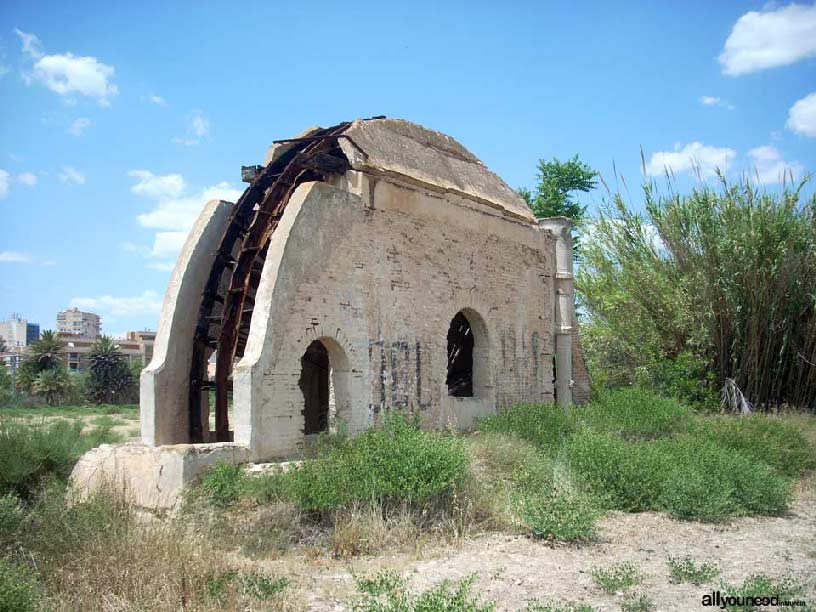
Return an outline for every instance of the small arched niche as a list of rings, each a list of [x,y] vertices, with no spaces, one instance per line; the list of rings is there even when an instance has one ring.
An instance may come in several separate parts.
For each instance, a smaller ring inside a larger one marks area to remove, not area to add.
[[[482,398],[486,396],[490,387],[489,354],[489,346],[486,326],[481,316],[471,309],[463,309],[456,314],[451,321],[447,336],[447,368],[446,383],[449,396],[461,398]]]
[[[350,369],[348,359],[339,343],[332,339],[323,337],[311,342],[301,357],[301,372],[298,384],[303,396],[303,432],[306,437],[334,430],[337,420],[349,420],[351,407],[350,394]]]

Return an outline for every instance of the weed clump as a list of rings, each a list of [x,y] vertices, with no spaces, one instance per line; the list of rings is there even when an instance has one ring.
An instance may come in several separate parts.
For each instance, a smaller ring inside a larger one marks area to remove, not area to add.
[[[623,591],[641,582],[643,578],[643,576],[639,569],[633,564],[629,562],[624,562],[605,568],[597,568],[592,571],[592,577],[595,583],[606,592],[613,593]]]
[[[705,583],[709,582],[719,575],[720,571],[716,565],[704,562],[698,565],[690,556],[676,557],[670,555],[667,560],[667,564],[671,574],[671,581],[674,583],[690,583],[698,586]]]
[[[398,574],[392,571],[382,571],[374,577],[357,577],[357,587],[362,596],[353,602],[352,607],[355,612],[428,612],[432,611],[469,612],[491,612],[496,609],[493,602],[483,602],[479,595],[472,593],[472,588],[477,576],[473,575],[458,582],[444,581],[435,587],[415,595],[408,589],[406,581]]]

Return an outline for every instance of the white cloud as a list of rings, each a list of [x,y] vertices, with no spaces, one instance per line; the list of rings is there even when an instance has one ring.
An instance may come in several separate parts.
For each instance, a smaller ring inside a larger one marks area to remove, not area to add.
[[[181,250],[187,237],[187,231],[168,231],[166,232],[158,232],[155,234],[153,247],[150,253],[151,257],[158,259],[174,258]]]
[[[32,77],[37,80],[56,93],[62,96],[69,96],[73,94],[78,94],[96,99],[100,105],[107,106],[110,98],[118,94],[117,86],[109,82],[115,71],[113,67],[98,61],[95,57],[84,56],[79,58],[70,53],[47,55],[38,59],[34,65]]]
[[[175,266],[175,263],[170,261],[166,261],[164,262],[152,262],[147,264],[147,267],[153,269],[165,272],[169,272],[173,270]]]
[[[15,32],[20,39],[22,44],[22,53],[30,59],[37,59],[43,56],[40,39],[36,35],[24,32],[15,28]]]
[[[713,106],[725,108],[729,110],[734,110],[735,106],[718,97],[710,96],[701,96],[700,99],[701,104],[708,106]]]
[[[709,146],[695,141],[684,146],[679,144],[675,146],[675,150],[671,152],[658,152],[653,154],[646,166],[646,173],[651,176],[662,175],[667,169],[675,174],[683,172],[695,172],[699,170],[700,175],[704,178],[715,175],[717,169],[726,171],[729,162],[733,162],[737,154],[733,149]]]
[[[148,98],[151,103],[161,106],[166,106],[166,100],[160,96],[153,94],[151,94]]]
[[[172,270],[175,260],[183,245],[190,229],[200,213],[205,203],[214,199],[236,201],[243,192],[226,182],[219,183],[192,194],[184,195],[185,183],[182,176],[178,174],[158,176],[146,170],[132,171],[128,174],[140,180],[131,189],[134,193],[155,200],[156,204],[153,209],[137,216],[139,223],[142,227],[156,230],[151,246],[141,245],[126,241],[119,246],[126,251],[136,253],[150,260],[148,267],[163,271]]]
[[[131,192],[137,195],[154,199],[164,200],[179,197],[184,190],[185,186],[182,175],[178,174],[172,174],[161,176],[155,175],[151,172],[146,170],[132,170],[127,175],[138,179],[137,183],[131,187]]]
[[[81,136],[84,132],[92,123],[92,122],[89,118],[81,117],[74,120],[68,128],[66,133],[76,136]]]
[[[186,120],[186,136],[173,138],[173,142],[187,146],[199,145],[201,141],[209,137],[210,129],[210,121],[202,111],[196,110],[190,113]]]
[[[789,116],[786,124],[789,129],[800,134],[814,138],[816,138],[816,92],[814,92],[795,102],[789,111]]]
[[[759,12],[755,11],[747,12],[738,19],[725,43],[724,49],[718,58],[724,73],[733,76],[752,73],[769,68],[788,65],[805,58],[816,55],[816,4],[809,6],[794,3],[778,9]]]
[[[29,172],[25,172],[15,176],[3,169],[0,169],[0,199],[3,199],[7,197],[12,183],[19,183],[29,187],[36,185],[38,179],[36,175]]]
[[[56,265],[56,261],[49,259],[41,259],[26,252],[12,251],[0,251],[0,263],[36,264],[46,266],[52,266]]]
[[[85,183],[86,179],[85,175],[81,172],[70,166],[65,166],[58,175],[59,181],[66,183],[72,183],[81,185]]]
[[[785,181],[796,180],[802,176],[804,172],[803,166],[797,162],[787,162],[776,148],[770,145],[764,145],[752,149],[747,152],[748,157],[752,160],[752,167],[749,171],[749,177],[756,177],[760,183],[765,184],[779,183]]]
[[[109,295],[105,295],[97,297],[76,297],[70,300],[69,306],[115,316],[122,316],[152,314],[159,314],[162,302],[158,293],[152,290],[146,290],[141,295],[130,297],[116,297]]]
[[[156,209],[138,216],[139,223],[144,227],[163,230],[182,231],[186,232],[190,229],[205,203],[210,200],[217,199],[235,202],[243,192],[232,187],[226,182],[222,182],[209,187],[193,195],[183,197],[160,200]]]
[[[40,41],[36,35],[16,29],[16,32],[22,43],[22,54],[34,64],[30,73],[26,72],[22,75],[27,83],[38,81],[54,92],[64,97],[69,104],[74,104],[75,100],[70,96],[77,94],[96,99],[100,105],[107,106],[110,99],[118,94],[118,87],[110,82],[115,72],[114,67],[103,63],[93,56],[76,56],[71,53],[45,55],[42,50]]]
[[[17,175],[19,176],[15,179],[19,182],[27,186],[33,186],[37,184],[38,178],[35,174],[28,172]]]
[[[12,251],[0,251],[0,262],[7,263],[33,263],[34,261],[33,257],[27,253]]]

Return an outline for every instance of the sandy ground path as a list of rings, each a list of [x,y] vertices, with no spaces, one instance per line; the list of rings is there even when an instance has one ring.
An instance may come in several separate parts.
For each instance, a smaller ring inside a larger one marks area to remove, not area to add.
[[[423,550],[422,555],[399,554],[360,558],[347,562],[324,559],[294,561],[290,558],[262,563],[270,571],[287,573],[300,588],[300,605],[309,610],[348,610],[348,601],[356,594],[352,572],[370,574],[384,568],[394,569],[405,575],[415,593],[430,588],[445,579],[458,580],[474,573],[478,575],[474,591],[495,602],[499,610],[524,610],[531,600],[585,603],[603,611],[620,610],[623,594],[608,595],[593,583],[591,569],[625,561],[633,562],[645,575],[645,580],[631,591],[645,593],[655,602],[657,611],[716,610],[702,606],[702,595],[718,586],[719,578],[706,585],[671,584],[666,560],[668,555],[691,555],[699,562],[715,562],[722,571],[721,578],[731,583],[740,583],[750,575],[760,573],[773,577],[789,574],[807,585],[806,602],[812,606],[816,604],[816,499],[812,486],[806,491],[802,491],[788,516],[777,518],[741,518],[724,526],[678,521],[663,514],[651,512],[637,514],[611,513],[600,524],[599,536],[595,542],[578,546],[551,545],[520,536],[490,535],[467,540],[458,546]]]

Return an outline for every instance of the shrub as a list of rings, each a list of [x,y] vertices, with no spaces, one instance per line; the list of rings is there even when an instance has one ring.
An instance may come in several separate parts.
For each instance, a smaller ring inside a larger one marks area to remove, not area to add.
[[[401,414],[386,415],[382,424],[376,425],[356,437],[327,448],[319,457],[307,460],[299,467],[280,476],[286,483],[287,492],[302,510],[323,511],[347,506],[356,501],[420,504],[452,493],[465,479],[468,467],[468,456],[460,439],[442,433],[422,431],[416,422]]]
[[[35,576],[27,567],[10,562],[0,556],[0,612],[32,612],[38,608],[39,593]]]
[[[242,576],[243,592],[247,595],[255,599],[265,601],[271,599],[276,595],[284,591],[289,585],[289,580],[284,577],[273,577],[261,572],[251,572]]]
[[[694,375],[694,361],[711,366],[720,387],[727,377],[734,378],[741,389],[756,405],[812,407],[816,399],[816,369],[806,367],[803,358],[812,362],[816,349],[816,315],[812,287],[816,286],[816,195],[803,196],[805,181],[776,192],[746,181],[731,185],[723,179],[720,190],[704,185],[687,194],[659,194],[652,182],[644,186],[645,215],[630,210],[618,193],[591,223],[592,241],[586,241],[576,286],[588,322],[585,347],[590,354],[590,362],[612,371],[607,378],[630,384],[641,370],[652,370],[652,381],[686,394],[686,373]],[[688,352],[694,356],[691,364],[679,364],[679,376],[656,365]],[[700,386],[704,386],[708,375],[700,371]]]
[[[737,452],[722,448],[709,441],[688,437],[663,443],[660,449],[671,468],[665,476],[662,492],[655,505],[679,518],[720,521],[736,514],[753,514],[776,515],[784,512],[790,502],[791,490],[790,482],[777,474],[767,465],[753,461]]]
[[[628,511],[642,511],[655,508],[656,502],[664,486],[667,468],[665,459],[652,444],[628,442],[608,433],[601,433],[585,429],[572,439],[568,448],[570,465],[578,481],[603,503],[606,508]]]
[[[217,508],[226,508],[236,503],[242,496],[247,479],[242,466],[224,462],[220,462],[211,467],[203,474],[197,487],[190,490],[188,496],[189,500],[198,500]]]
[[[623,562],[604,569],[597,568],[592,571],[592,577],[595,583],[606,592],[610,593],[614,593],[625,590],[641,582],[643,578],[642,574],[636,566],[629,562]]]
[[[573,418],[561,408],[553,404],[520,404],[501,410],[497,414],[482,419],[479,424],[479,431],[486,432],[513,434],[538,446],[546,452],[551,452],[558,449],[567,438],[573,433],[575,426]]]
[[[671,582],[676,583],[690,583],[698,586],[712,580],[719,575],[720,571],[716,565],[707,563],[702,563],[698,565],[690,556],[676,557],[670,555],[667,560],[667,564],[671,574]]]
[[[734,450],[756,461],[766,463],[785,476],[793,478],[801,476],[805,471],[816,468],[816,450],[803,433],[794,425],[776,416],[757,414],[746,417],[721,417],[704,420],[700,426],[700,435],[708,438],[722,447]]]
[[[563,541],[579,541],[591,538],[595,532],[595,524],[599,516],[596,500],[585,494],[579,492],[551,487],[538,492],[528,492],[521,494],[519,502],[521,516],[535,537]]]
[[[31,425],[7,420],[0,422],[0,495],[10,492],[15,492],[23,498],[29,497],[37,484],[46,476],[52,476],[64,481],[69,476],[75,462],[86,450],[103,442],[112,442],[118,439],[109,429],[96,429],[88,435],[83,435],[81,422],[76,421],[71,423],[61,420],[46,424]]]
[[[614,433],[628,440],[648,440],[689,431],[693,425],[693,413],[689,408],[676,400],[660,396],[650,391],[636,387],[603,392],[589,405],[580,410],[580,419],[594,429]]]
[[[495,609],[495,604],[482,602],[479,596],[471,593],[475,575],[454,583],[447,580],[432,588],[417,595],[411,593],[407,588],[406,581],[393,571],[383,571],[371,578],[357,578],[357,588],[364,595],[352,603],[352,608],[357,612],[490,612]]]

